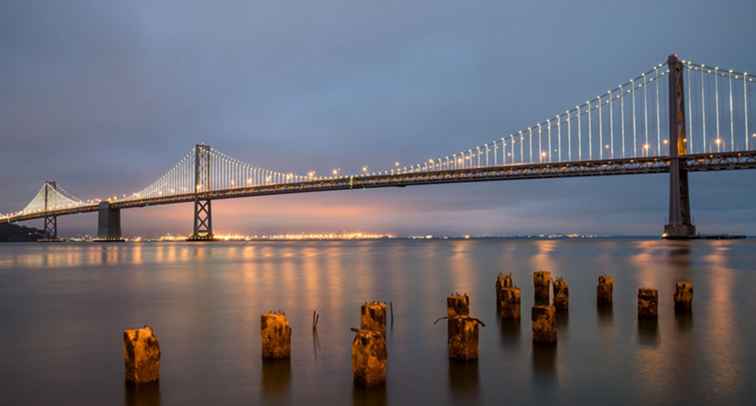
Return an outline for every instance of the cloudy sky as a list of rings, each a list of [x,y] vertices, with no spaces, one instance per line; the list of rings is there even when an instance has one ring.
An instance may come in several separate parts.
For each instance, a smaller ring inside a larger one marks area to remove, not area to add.
[[[754,0],[720,1],[469,1],[211,1],[66,1],[4,0],[0,6],[0,212],[22,208],[45,179],[52,179],[82,198],[131,193],[152,182],[197,143],[204,142],[239,159],[262,166],[324,173],[333,168],[386,167],[395,161],[412,162],[485,143],[605,91],[665,59],[671,52],[701,62],[756,72]],[[214,207],[215,232],[378,231],[404,233],[456,233],[515,234],[534,232],[581,232],[658,235],[666,219],[667,175],[482,183],[255,198],[217,202]],[[693,174],[691,180],[694,221],[702,232],[756,232],[756,172]],[[123,217],[126,235],[187,232],[191,229],[191,205],[125,211]],[[60,219],[62,234],[94,233],[97,216],[90,214]]]

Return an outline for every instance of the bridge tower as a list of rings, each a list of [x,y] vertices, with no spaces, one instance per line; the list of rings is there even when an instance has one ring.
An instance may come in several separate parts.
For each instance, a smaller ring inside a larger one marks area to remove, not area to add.
[[[45,215],[44,220],[44,240],[55,240],[58,238],[57,225],[57,216],[51,215]],[[55,181],[46,181],[44,191],[45,189],[44,199],[44,209],[46,213],[51,206],[52,206],[51,202],[52,198],[52,192],[56,190],[57,186]]]
[[[696,227],[691,223],[688,178],[688,172],[686,167],[687,141],[686,123],[684,100],[683,62],[674,54],[669,56],[667,62],[670,72],[668,80],[669,90],[669,126],[670,176],[669,213],[669,222],[664,228],[663,238],[672,239],[688,239],[696,237]]]
[[[211,199],[208,198],[211,187],[211,149],[209,145],[201,144],[195,145],[195,189],[193,234],[187,241],[210,241],[214,240],[212,224],[212,216]]]

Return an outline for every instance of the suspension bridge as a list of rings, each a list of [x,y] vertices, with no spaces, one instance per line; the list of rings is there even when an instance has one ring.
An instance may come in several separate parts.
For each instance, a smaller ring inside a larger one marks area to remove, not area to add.
[[[213,240],[212,200],[283,194],[468,182],[660,173],[670,173],[669,217],[662,236],[666,238],[694,238],[697,234],[691,220],[688,181],[688,172],[756,169],[756,133],[751,132],[751,89],[754,79],[749,73],[696,63],[670,55],[666,61],[607,91],[530,126],[484,144],[445,155],[427,158],[410,165],[395,162],[377,171],[362,167],[349,174],[335,170],[326,177],[312,172],[305,174],[260,167],[234,158],[204,144],[197,145],[157,180],[140,191],[104,199],[82,200],[52,181],[45,181],[35,196],[22,210],[0,215],[0,223],[43,219],[47,239],[57,239],[58,216],[98,212],[98,239],[106,241],[122,240],[120,211],[124,209],[194,202],[193,241]]]

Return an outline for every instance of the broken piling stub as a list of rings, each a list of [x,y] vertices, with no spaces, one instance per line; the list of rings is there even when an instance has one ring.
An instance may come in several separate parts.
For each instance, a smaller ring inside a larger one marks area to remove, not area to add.
[[[354,383],[365,386],[372,386],[384,383],[386,378],[386,372],[387,352],[385,340],[385,335],[380,331],[364,329],[351,329],[356,333],[352,345],[352,367]]]
[[[613,301],[613,290],[614,280],[612,276],[606,275],[601,275],[598,277],[597,294],[597,305],[611,305]]]
[[[123,356],[125,368],[125,378],[127,382],[138,383],[145,383],[158,381],[160,373],[160,350],[158,338],[150,326],[145,325],[143,328],[137,328],[127,329],[123,331]]]
[[[506,273],[502,272],[497,275],[496,286],[495,284],[497,299],[498,304],[501,300],[501,293],[503,289],[508,288],[512,288],[514,287],[512,278],[511,273]]]
[[[674,295],[674,300],[675,310],[678,312],[689,312],[692,310],[693,290],[693,286],[692,282],[686,281],[678,281],[676,284],[676,289]]]
[[[538,305],[548,305],[550,302],[550,288],[552,280],[551,272],[545,271],[538,271],[533,273],[534,295],[535,303]]]
[[[456,292],[454,292],[447,297],[447,306],[448,328],[449,338],[453,333],[454,329],[456,328],[456,324],[452,323],[452,319],[459,316],[469,316],[470,310],[469,308],[470,304],[470,299],[468,294],[463,294]]]
[[[448,353],[450,359],[461,360],[465,361],[478,359],[479,326],[484,324],[477,319],[466,315],[453,317],[449,319],[449,324],[454,324],[454,328],[449,330],[448,345]]]
[[[463,294],[455,292],[447,297],[447,316],[450,318],[458,316],[469,315],[470,298],[468,294]]]
[[[521,314],[521,292],[520,288],[509,287],[511,288],[503,288],[500,293],[499,303],[498,305],[500,318],[508,320],[520,320]]]
[[[638,319],[656,319],[658,316],[658,292],[656,289],[646,288],[640,288],[638,292]]]
[[[569,304],[569,290],[568,285],[566,281],[563,277],[558,277],[554,282],[554,305],[558,311],[564,311],[568,310]]]
[[[387,307],[385,303],[380,301],[372,301],[361,304],[361,320],[360,329],[373,330],[385,332]]]
[[[270,311],[261,316],[261,331],[262,355],[264,359],[289,359],[291,350],[291,330],[285,313]]]
[[[556,315],[556,307],[549,305],[537,305],[532,308],[531,318],[532,322],[532,339],[535,344],[556,344],[557,340]]]

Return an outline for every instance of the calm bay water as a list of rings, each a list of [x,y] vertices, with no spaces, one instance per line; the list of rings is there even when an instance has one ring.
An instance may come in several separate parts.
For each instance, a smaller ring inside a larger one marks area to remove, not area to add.
[[[600,404],[753,404],[756,394],[756,240],[672,242],[653,240],[582,240],[578,241],[466,240],[446,241],[273,242],[193,244],[175,243],[101,245],[89,244],[0,244],[0,375],[2,404],[305,404],[463,404],[589,403]],[[387,386],[377,390],[355,390],[351,382],[351,327],[358,327],[360,303],[373,298],[394,302],[394,323],[387,333],[389,364]],[[532,347],[529,314],[533,293],[531,272],[547,269],[568,279],[571,297],[569,317],[561,319],[556,351]],[[124,386],[121,347],[122,328],[151,324],[159,335],[162,352],[160,383],[135,391]],[[480,360],[476,363],[451,363],[447,360],[445,323],[433,324],[433,320],[446,314],[445,296],[452,291],[470,292],[472,313],[487,324],[480,331]],[[286,311],[293,329],[291,363],[263,364],[260,354],[260,314],[270,308]],[[523,295],[523,318],[519,324],[501,323],[496,318],[494,284],[497,272],[511,272]],[[641,285],[660,289],[659,319],[656,326],[638,326],[635,295]],[[671,299],[677,279],[693,280],[695,292],[692,318],[675,316]],[[614,309],[610,312],[598,312],[595,303],[596,278],[601,272],[615,275]],[[312,311],[321,312],[317,336],[311,330]]]

